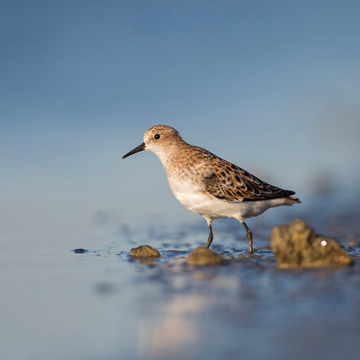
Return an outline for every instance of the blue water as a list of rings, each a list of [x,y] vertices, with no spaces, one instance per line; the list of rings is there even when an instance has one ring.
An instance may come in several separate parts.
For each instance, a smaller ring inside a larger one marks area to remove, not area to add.
[[[207,235],[206,224],[202,221],[177,226],[153,223],[145,226],[123,225],[117,235],[117,241],[100,239],[87,242],[83,240],[64,241],[61,245],[49,246],[43,241],[3,242],[0,251],[1,316],[0,331],[1,358],[14,360],[71,359],[239,359],[335,359],[358,356],[360,301],[360,284],[359,247],[347,248],[356,261],[352,268],[338,269],[284,271],[277,269],[275,259],[269,247],[269,235],[273,224],[290,221],[297,215],[310,218],[314,227],[326,235],[336,235],[346,247],[349,241],[360,241],[359,228],[360,209],[355,204],[345,204],[335,207],[329,206],[322,212],[315,207],[291,213],[281,212],[277,215],[255,219],[251,223],[255,238],[255,255],[247,258],[247,241],[241,224],[231,221],[220,221],[214,225],[214,250],[228,259],[225,265],[214,267],[190,268],[183,261],[192,249],[205,243]],[[128,259],[128,250],[142,244],[148,244],[158,249],[164,257],[146,264]],[[77,247],[86,247],[90,252],[76,255],[72,250]]]

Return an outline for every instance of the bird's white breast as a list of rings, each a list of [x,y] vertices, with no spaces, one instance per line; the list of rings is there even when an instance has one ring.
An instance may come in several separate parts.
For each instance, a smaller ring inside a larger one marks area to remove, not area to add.
[[[190,210],[198,214],[208,218],[237,218],[241,217],[246,218],[259,215],[268,209],[275,206],[285,205],[285,199],[262,200],[258,201],[230,202],[216,198],[208,194],[203,188],[192,181],[189,181],[177,176],[172,176],[168,173],[168,179],[169,185],[176,199],[184,206]]]

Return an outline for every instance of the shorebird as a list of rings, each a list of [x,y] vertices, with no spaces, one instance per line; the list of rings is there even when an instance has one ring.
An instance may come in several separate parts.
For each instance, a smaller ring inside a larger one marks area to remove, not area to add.
[[[245,170],[227,161],[200,147],[191,145],[184,141],[177,130],[169,126],[163,125],[157,125],[150,128],[145,132],[143,143],[124,155],[122,159],[141,151],[150,151],[158,156],[166,172],[169,185],[176,199],[188,209],[204,217],[207,222],[209,234],[206,247],[209,248],[214,238],[212,228],[213,220],[219,218],[231,218],[239,220],[245,228],[249,245],[249,253],[253,254],[253,236],[244,219],[259,215],[270,208],[285,205],[293,205],[301,201],[293,196],[296,192],[289,190],[284,190],[278,187],[268,184]]]

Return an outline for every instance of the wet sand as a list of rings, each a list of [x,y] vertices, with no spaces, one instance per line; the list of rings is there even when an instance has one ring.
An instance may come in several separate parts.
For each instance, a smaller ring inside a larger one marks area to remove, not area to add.
[[[360,209],[352,205],[341,209],[341,216],[335,211],[319,212],[296,214],[292,213],[270,222],[263,221],[259,217],[253,224],[255,255],[248,256],[246,237],[238,223],[229,221],[220,222],[214,226],[215,237],[213,250],[224,259],[220,266],[188,266],[186,259],[191,250],[206,243],[207,229],[202,221],[169,229],[155,224],[144,231],[126,228],[117,242],[98,248],[87,248],[88,252],[75,253],[72,249],[35,247],[13,248],[9,246],[0,250],[1,310],[1,352],[4,359],[209,359],[325,359],[355,358],[359,356],[360,274],[360,240],[359,231]],[[333,269],[280,270],[269,245],[269,235],[273,224],[292,221],[296,216],[305,217],[318,232],[338,237],[354,261],[353,267]],[[160,251],[161,257],[146,262],[129,257],[130,249],[143,244],[150,245]]]

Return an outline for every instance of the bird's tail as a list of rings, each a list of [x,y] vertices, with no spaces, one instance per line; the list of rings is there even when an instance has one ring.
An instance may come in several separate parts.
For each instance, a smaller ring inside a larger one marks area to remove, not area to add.
[[[286,205],[292,205],[297,203],[300,204],[301,202],[298,198],[290,196],[285,198],[286,200]]]

